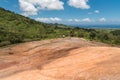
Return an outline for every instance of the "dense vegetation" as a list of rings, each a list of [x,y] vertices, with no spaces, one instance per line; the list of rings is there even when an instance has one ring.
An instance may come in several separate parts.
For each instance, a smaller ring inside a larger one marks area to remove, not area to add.
[[[111,44],[115,44],[120,45],[120,30],[99,30],[89,29],[85,29],[77,27],[72,27],[60,24],[47,24],[39,22],[36,21],[31,19],[17,14],[13,12],[11,12],[2,8],[0,8],[0,46],[3,46],[11,44],[19,43],[27,41],[38,40],[54,38],[58,38],[71,36],[76,37],[80,37],[88,39],[93,40],[99,41]]]

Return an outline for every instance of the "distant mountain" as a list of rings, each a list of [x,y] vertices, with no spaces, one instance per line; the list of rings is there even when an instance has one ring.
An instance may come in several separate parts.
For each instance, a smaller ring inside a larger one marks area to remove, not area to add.
[[[93,24],[90,25],[86,24],[87,25],[84,24],[82,25],[73,25],[71,26],[76,26],[81,28],[85,28],[89,29],[87,28],[96,29],[120,29],[120,25],[118,24],[95,24],[97,25]]]

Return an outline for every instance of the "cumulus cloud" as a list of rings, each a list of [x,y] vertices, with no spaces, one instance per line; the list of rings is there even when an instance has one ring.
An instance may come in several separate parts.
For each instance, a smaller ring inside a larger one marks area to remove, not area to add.
[[[54,23],[62,21],[62,19],[57,17],[52,17],[50,18],[37,18],[34,20],[47,23]]]
[[[89,9],[91,7],[87,4],[88,0],[69,0],[68,3],[68,5],[76,8],[85,9]]]
[[[95,10],[92,12],[88,12],[88,14],[95,14],[93,13],[98,14],[101,12],[99,10]]]
[[[91,22],[93,21],[89,18],[85,18],[81,21],[84,22]]]
[[[81,22],[81,20],[79,19],[68,19],[69,22]]]
[[[23,15],[27,16],[32,15],[37,15],[38,11],[43,10],[62,10],[65,8],[63,7],[64,3],[62,1],[58,0],[19,0],[19,4],[22,11],[23,11]]]
[[[93,21],[89,18],[86,18],[82,19],[68,19],[69,22],[91,22]]]
[[[68,19],[68,22],[72,22],[74,20],[72,19]]]
[[[105,22],[106,20],[106,18],[102,17],[104,18],[100,18],[99,21],[101,22]]]
[[[99,10],[95,10],[94,13],[98,13],[97,14],[101,12]]]

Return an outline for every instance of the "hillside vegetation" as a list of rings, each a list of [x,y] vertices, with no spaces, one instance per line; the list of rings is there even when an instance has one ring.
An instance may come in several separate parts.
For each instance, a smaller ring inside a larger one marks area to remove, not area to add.
[[[12,44],[19,43],[27,41],[39,40],[55,38],[68,37],[68,36],[75,37],[80,37],[85,38],[90,40],[94,40],[111,44],[115,44],[120,45],[120,30],[101,30],[89,29],[85,29],[77,27],[72,27],[60,24],[48,24],[40,22],[38,22],[34,20],[27,17],[22,16],[13,12],[6,10],[2,8],[0,8],[0,46],[4,46]]]

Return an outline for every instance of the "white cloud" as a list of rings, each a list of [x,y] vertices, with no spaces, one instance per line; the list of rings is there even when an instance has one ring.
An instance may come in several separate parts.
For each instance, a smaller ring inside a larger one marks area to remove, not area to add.
[[[81,20],[79,19],[74,19],[75,22],[81,22]]]
[[[27,16],[32,15],[37,15],[38,11],[43,10],[62,10],[65,8],[63,7],[64,3],[62,1],[58,0],[19,0],[19,4],[22,11],[23,11],[23,15]]]
[[[91,22],[93,21],[89,18],[86,18],[82,19],[82,22]]]
[[[25,12],[22,14],[26,16],[31,15],[36,15],[38,10],[35,8],[35,6],[28,2],[23,0],[19,0],[20,4],[20,7],[23,12]]]
[[[95,10],[94,13],[98,13],[97,14],[101,12],[99,10]]]
[[[43,22],[49,22],[50,21],[49,18],[37,18],[34,20],[38,21]]]
[[[91,7],[87,4],[88,0],[69,0],[68,3],[68,5],[76,8],[85,9],[89,9]]]
[[[81,22],[81,20],[79,19],[68,19],[69,22]]]
[[[51,18],[37,18],[34,20],[47,23],[54,23],[62,21],[62,19],[57,17],[53,17],[55,18],[51,17]]]
[[[69,22],[91,22],[93,21],[89,18],[86,18],[82,19],[68,19]]]
[[[62,21],[63,20],[57,17],[53,18],[50,18],[51,21],[56,22]]]
[[[99,21],[101,22],[105,22],[107,20],[104,18],[100,18]]]
[[[101,12],[99,10],[95,10],[92,12],[88,12],[88,14],[95,14],[93,13],[99,14]]]
[[[73,19],[68,19],[68,22],[73,22]]]

